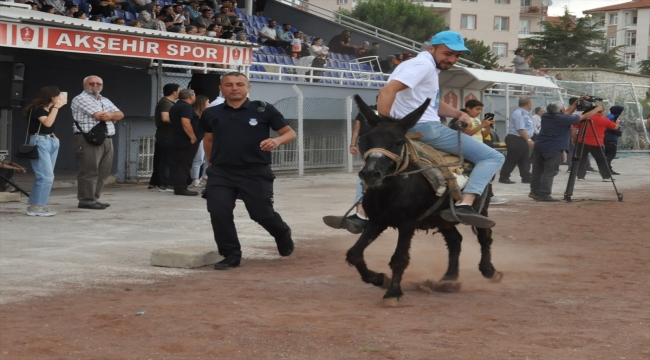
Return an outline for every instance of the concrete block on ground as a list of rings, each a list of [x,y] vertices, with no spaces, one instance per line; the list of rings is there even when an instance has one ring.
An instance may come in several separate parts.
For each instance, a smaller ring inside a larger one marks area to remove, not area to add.
[[[0,203],[13,202],[19,202],[21,198],[21,197],[20,193],[0,192]]]
[[[213,264],[223,259],[222,255],[219,255],[216,246],[187,246],[183,247],[158,249],[153,251],[151,257],[151,265],[156,266],[179,268],[197,268]]]

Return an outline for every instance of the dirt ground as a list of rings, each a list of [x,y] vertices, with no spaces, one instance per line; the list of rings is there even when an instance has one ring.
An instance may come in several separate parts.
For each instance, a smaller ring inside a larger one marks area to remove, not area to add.
[[[650,293],[648,260],[650,256],[649,187],[645,187],[626,191],[626,202],[588,201],[570,203],[536,203],[522,197],[511,201],[507,209],[494,210],[498,225],[494,230],[493,263],[505,275],[502,283],[494,284],[482,278],[478,270],[479,248],[472,232],[466,227],[461,230],[465,240],[461,261],[461,291],[457,293],[427,293],[417,290],[417,285],[428,279],[437,280],[445,273],[447,253],[441,235],[418,233],[414,240],[411,263],[404,280],[405,295],[397,308],[383,308],[380,303],[384,290],[362,282],[355,269],[345,264],[345,252],[357,238],[343,231],[334,231],[317,241],[299,243],[294,255],[287,259],[244,260],[240,269],[218,272],[208,266],[181,277],[161,276],[152,284],[114,285],[77,290],[73,287],[49,296],[4,304],[0,310],[0,359],[415,359],[650,359]],[[395,245],[395,231],[386,231],[365,253],[371,269],[385,271]]]

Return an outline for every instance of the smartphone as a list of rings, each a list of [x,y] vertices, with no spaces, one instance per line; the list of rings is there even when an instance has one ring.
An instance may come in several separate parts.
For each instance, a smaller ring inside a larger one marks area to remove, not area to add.
[[[60,92],[60,93],[59,97],[67,103],[68,95],[68,93],[66,92]]]
[[[495,114],[493,113],[486,113],[484,119],[486,119],[490,118],[494,119]]]

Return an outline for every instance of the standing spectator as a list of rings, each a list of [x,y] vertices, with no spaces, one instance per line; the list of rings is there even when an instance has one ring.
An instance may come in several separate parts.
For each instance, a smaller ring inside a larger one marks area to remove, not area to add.
[[[524,97],[519,99],[519,108],[514,111],[510,119],[508,130],[508,134],[505,139],[507,151],[506,158],[500,173],[499,183],[514,184],[515,182],[510,180],[510,175],[516,165],[518,166],[520,175],[523,183],[530,183],[530,163],[529,148],[533,148],[534,144],[532,137],[534,133],[534,127],[530,115],[530,111],[532,107],[532,102],[530,98]]]
[[[27,169],[12,161],[5,159],[0,164],[0,173],[4,178],[0,177],[0,192],[11,192],[16,190],[12,185],[7,182],[12,180],[14,173],[27,173]]]
[[[105,182],[110,173],[113,161],[113,145],[112,138],[115,134],[115,123],[123,118],[124,114],[107,98],[100,95],[103,88],[103,80],[97,76],[91,75],[83,80],[84,91],[73,99],[71,105],[72,115],[76,124],[73,128],[74,134],[74,150],[80,173],[77,175],[79,208],[102,210],[111,205],[99,202]],[[105,123],[107,137],[101,145],[97,146],[87,142],[81,132],[86,133],[100,123]]]
[[[49,211],[45,208],[50,194],[54,179],[54,168],[58,154],[60,143],[53,131],[55,122],[59,109],[67,103],[67,97],[61,96],[60,90],[54,86],[50,86],[39,89],[35,99],[24,110],[24,114],[28,119],[28,130],[29,144],[37,146],[39,158],[29,160],[34,171],[35,178],[28,201],[28,207],[26,212],[27,216],[53,216],[57,213]]]
[[[201,173],[201,167],[207,166],[207,163],[204,161],[205,157],[205,153],[203,143],[204,132],[199,126],[202,113],[207,108],[211,106],[208,97],[201,95],[197,95],[195,103],[192,105],[194,112],[194,116],[192,120],[192,125],[196,136],[200,143],[193,161],[190,173],[192,181],[192,186],[196,188],[200,188],[204,187],[208,177],[202,178]]]
[[[585,180],[587,169],[587,159],[589,154],[592,155],[597,164],[599,172],[604,182],[612,181],[606,159],[603,154],[604,152],[604,138],[606,129],[618,129],[620,124],[620,118],[613,122],[602,115],[603,110],[600,106],[600,111],[590,117],[595,131],[587,124],[582,125],[586,132],[584,139],[584,148],[581,155],[577,174],[578,180]],[[572,130],[573,142],[577,146],[581,146],[577,139],[578,125],[574,125]]]
[[[270,20],[268,24],[262,28],[259,32],[259,36],[263,44],[268,46],[279,47],[287,48],[291,46],[291,42],[286,41],[282,41],[277,38],[277,34],[275,30],[277,23],[275,20]]]
[[[534,135],[532,136],[532,140],[535,141],[536,140],[536,136],[539,132],[541,127],[541,117],[546,111],[547,110],[543,107],[536,107],[534,111],[534,113],[531,117],[531,121],[533,122],[534,130]]]
[[[173,83],[163,86],[163,96],[158,102],[154,111],[156,130],[155,136],[156,142],[155,150],[159,155],[159,162],[157,172],[159,179],[159,185],[158,187],[160,191],[173,191],[173,176],[176,166],[176,147],[174,141],[174,134],[171,126],[169,112],[179,95],[180,85]]]
[[[310,54],[314,57],[311,63],[311,67],[318,68],[324,68],[327,62],[327,58],[329,53],[329,49],[327,46],[323,46],[323,40],[320,38],[315,38],[312,43],[310,50]],[[322,71],[313,71],[313,76],[321,76]],[[309,79],[312,81],[314,79]]]
[[[255,4],[255,6],[254,10],[256,15],[261,17],[262,16],[266,6],[267,0],[254,0]]]
[[[201,14],[199,10],[199,2],[196,0],[191,0],[187,6],[185,6],[185,10],[187,11],[190,22],[193,22],[196,18],[200,16]]]
[[[514,69],[517,74],[529,74],[529,66],[533,59],[534,59],[534,55],[531,55],[524,59],[525,53],[524,49],[519,48],[514,51],[515,56],[512,61],[514,65]]]
[[[620,175],[619,173],[614,171],[611,165],[612,160],[616,157],[617,151],[617,143],[619,138],[622,134],[620,127],[617,129],[606,129],[604,139],[605,150],[605,154],[607,161],[608,166],[612,175]],[[616,122],[624,111],[624,106],[611,106],[610,109],[610,114],[605,116],[613,122]]]
[[[201,12],[201,16],[197,17],[192,24],[193,25],[198,27],[199,26],[203,26],[207,28],[209,28],[212,23],[213,25],[213,14],[211,9],[207,8],[208,9],[203,9]]]
[[[145,10],[143,10],[138,16],[138,22],[140,23],[140,27],[146,29],[150,29],[162,31],[166,31],[164,23],[156,19],[153,19],[151,13]]]
[[[328,44],[328,46],[331,52],[338,53],[342,54],[355,55],[356,51],[358,47],[350,44],[351,40],[351,31],[346,29],[342,31],[342,33],[333,37]]]
[[[309,56],[307,50],[305,54],[303,54],[302,39],[303,41],[303,32],[299,31],[298,31],[293,34],[293,38],[291,42],[292,45],[291,52],[292,57],[301,58],[299,57],[305,56]]]
[[[197,196],[198,192],[188,190],[188,185],[187,181],[190,177],[190,170],[199,145],[199,140],[196,136],[192,122],[195,113],[192,107],[197,97],[192,89],[184,89],[179,92],[178,100],[172,107],[169,112],[170,122],[172,127],[177,156],[174,177],[174,195]]]
[[[565,111],[562,103],[557,102],[549,104],[547,108],[548,112],[542,115],[541,120],[541,128],[534,146],[532,165],[532,173],[529,197],[538,201],[555,202],[560,200],[552,197],[553,178],[557,175],[564,151],[567,151],[571,132],[571,127],[580,121],[588,118],[602,108],[598,107],[587,113],[580,115],[573,115],[572,113],[577,106],[577,102],[573,104]]]
[[[273,181],[275,177],[271,169],[271,151],[277,150],[279,146],[293,141],[296,135],[282,115],[276,108],[269,104],[262,106],[260,102],[253,102],[248,99],[250,85],[245,75],[237,72],[231,72],[222,76],[220,88],[226,102],[205,110],[202,115],[202,127],[205,132],[204,143],[206,153],[210,154],[210,166],[205,194],[216,243],[220,254],[225,258],[213,266],[218,270],[226,270],[239,266],[242,254],[233,218],[233,211],[237,194],[241,197],[251,218],[263,227],[275,239],[280,256],[290,256],[294,249],[290,228],[273,208]],[[280,135],[275,138],[269,138],[271,128]]]

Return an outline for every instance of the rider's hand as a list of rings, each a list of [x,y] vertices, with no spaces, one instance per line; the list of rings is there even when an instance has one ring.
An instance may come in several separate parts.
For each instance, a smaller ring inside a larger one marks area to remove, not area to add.
[[[471,126],[471,118],[468,114],[463,112],[458,118],[458,120],[466,124],[466,126],[462,126],[463,128]]]

